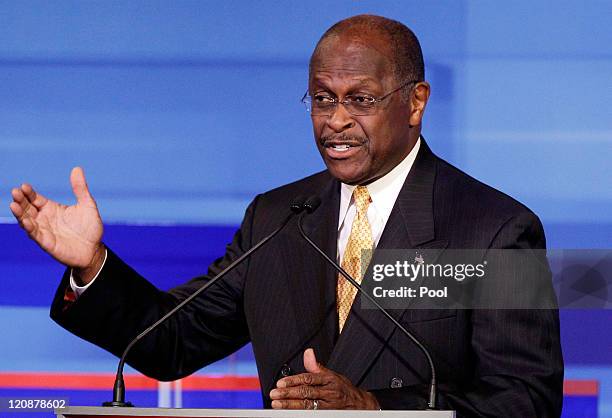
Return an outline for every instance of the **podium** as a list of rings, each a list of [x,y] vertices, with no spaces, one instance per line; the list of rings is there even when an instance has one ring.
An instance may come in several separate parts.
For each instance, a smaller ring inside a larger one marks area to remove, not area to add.
[[[188,417],[194,418],[199,417],[238,418],[348,418],[400,418],[455,418],[455,411],[364,411],[342,410],[267,410],[259,409],[255,410],[235,409],[188,409],[166,408],[121,408],[99,407],[68,407],[54,410],[57,418],[81,418],[104,417],[126,418],[130,417],[153,418]]]

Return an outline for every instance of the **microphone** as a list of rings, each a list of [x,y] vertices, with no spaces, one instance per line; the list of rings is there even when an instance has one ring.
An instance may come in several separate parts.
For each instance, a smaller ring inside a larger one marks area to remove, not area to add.
[[[102,406],[109,407],[133,407],[131,403],[125,401],[125,387],[123,377],[123,370],[127,355],[133,346],[144,337],[172,316],[199,295],[240,264],[252,254],[268,242],[282,230],[296,214],[302,212],[305,208],[304,204],[306,199],[302,196],[298,196],[292,201],[290,207],[291,212],[277,228],[225,268],[220,273],[205,284],[154,323],[139,334],[127,345],[119,361],[116,377],[113,389],[113,401],[104,402]]]
[[[316,210],[321,203],[321,199],[317,196],[311,196],[304,201],[303,206],[305,212],[300,215],[298,222],[299,231],[303,238],[329,263],[347,280],[356,288],[361,295],[365,297],[381,312],[405,335],[423,352],[429,364],[431,375],[428,404],[428,410],[436,410],[436,403],[437,387],[435,367],[431,355],[425,346],[408,330],[403,326],[385,309],[371,296],[367,292],[363,290],[360,284],[339,265],[331,258],[314,242],[305,233],[303,227],[303,220],[306,214],[310,214]]]

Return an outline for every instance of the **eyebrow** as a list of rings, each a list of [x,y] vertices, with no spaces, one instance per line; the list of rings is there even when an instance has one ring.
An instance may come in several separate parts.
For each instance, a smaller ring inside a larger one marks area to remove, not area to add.
[[[356,88],[363,87],[370,87],[374,88],[379,87],[379,81],[371,77],[365,76],[365,77],[362,76],[351,79],[351,82],[356,82],[356,86],[351,88]],[[314,76],[312,78],[312,83],[317,84],[322,86],[326,86],[328,85],[327,81],[328,77]]]
[[[356,76],[351,80],[355,80],[360,82],[363,84],[370,82],[378,82],[378,80],[372,77],[368,76]],[[321,75],[317,76],[316,74],[314,77],[313,75],[313,80],[324,80],[329,78]]]

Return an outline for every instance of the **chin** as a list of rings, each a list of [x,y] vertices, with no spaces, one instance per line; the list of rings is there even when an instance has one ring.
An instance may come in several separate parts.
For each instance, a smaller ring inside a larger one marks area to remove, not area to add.
[[[351,185],[356,185],[364,183],[364,179],[367,177],[361,172],[355,172],[333,168],[328,166],[328,169],[333,177],[343,183]]]

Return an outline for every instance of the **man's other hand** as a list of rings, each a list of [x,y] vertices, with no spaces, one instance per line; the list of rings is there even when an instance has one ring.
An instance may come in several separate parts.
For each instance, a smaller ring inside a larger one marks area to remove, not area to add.
[[[370,393],[354,386],[347,378],[324,367],[317,362],[313,348],[309,348],[304,353],[304,366],[307,373],[286,377],[277,381],[277,387],[269,393],[272,400],[272,409],[324,409],[353,409],[372,410],[380,408],[376,398]]]
[[[63,205],[48,199],[34,190],[30,184],[24,184],[12,190],[13,202],[10,203],[10,209],[20,225],[33,240],[45,251],[61,263],[74,269],[75,277],[79,285],[85,285],[92,279],[100,268],[104,258],[105,250],[101,242],[103,227],[97,206],[88,189],[83,170],[79,166],[71,170],[70,179],[73,192],[77,200],[76,204],[71,206]]]

